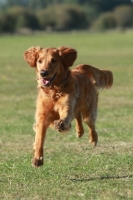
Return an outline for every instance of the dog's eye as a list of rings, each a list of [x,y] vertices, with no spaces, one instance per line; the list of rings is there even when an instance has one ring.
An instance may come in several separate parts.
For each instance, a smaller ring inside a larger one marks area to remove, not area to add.
[[[53,57],[51,60],[51,63],[55,63],[56,61]]]
[[[40,58],[38,61],[41,65],[42,61]]]

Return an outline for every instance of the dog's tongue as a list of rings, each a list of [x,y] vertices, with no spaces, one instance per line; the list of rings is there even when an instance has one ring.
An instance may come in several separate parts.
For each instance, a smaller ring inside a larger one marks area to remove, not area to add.
[[[42,79],[43,84],[46,85],[50,83],[50,81],[48,80]]]

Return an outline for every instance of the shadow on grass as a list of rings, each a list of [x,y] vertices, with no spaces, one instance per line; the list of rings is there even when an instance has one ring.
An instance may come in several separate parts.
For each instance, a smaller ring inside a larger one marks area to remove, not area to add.
[[[80,178],[69,178],[68,176],[68,179],[74,182],[85,182],[99,180],[104,180],[108,179],[108,180],[112,179],[116,180],[114,179],[128,179],[133,178],[133,175],[127,175],[125,176],[107,176],[103,177],[105,176],[100,177],[88,178],[78,179]]]

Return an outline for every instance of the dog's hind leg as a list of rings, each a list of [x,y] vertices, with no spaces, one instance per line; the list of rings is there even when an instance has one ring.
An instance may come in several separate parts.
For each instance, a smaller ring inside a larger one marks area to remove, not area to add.
[[[89,142],[94,146],[96,146],[98,141],[98,135],[95,129],[95,124],[97,112],[96,108],[94,108],[96,107],[92,108],[88,110],[87,108],[83,110],[82,109],[82,114],[84,122],[88,125],[89,131]]]
[[[90,124],[88,125],[90,130],[89,131],[89,143],[90,143],[94,146],[96,146],[98,141],[98,135],[95,129],[95,125],[91,124],[93,125]]]
[[[78,138],[81,138],[84,133],[84,130],[82,122],[82,117],[80,112],[79,112],[76,118],[76,136],[77,134]]]

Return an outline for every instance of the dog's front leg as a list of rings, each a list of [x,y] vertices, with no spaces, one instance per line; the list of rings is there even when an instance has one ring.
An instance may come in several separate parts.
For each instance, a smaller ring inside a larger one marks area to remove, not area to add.
[[[74,110],[75,102],[76,101],[67,99],[67,101],[65,101],[61,104],[60,105],[58,110],[60,118],[59,120],[54,121],[54,125],[55,129],[59,131],[60,132],[61,132],[65,131],[69,129],[71,125],[71,122],[74,117],[73,118],[74,112],[73,112]]]
[[[46,131],[47,127],[45,123],[45,116],[43,115],[39,115],[39,113],[36,120],[36,124],[34,125],[34,129],[36,133],[35,137],[34,148],[33,146],[34,150],[34,157],[32,163],[34,166],[38,167],[42,165],[43,165],[43,146],[46,134]]]
[[[63,115],[61,111],[60,115],[60,119],[59,120],[55,120],[54,123],[54,125],[55,129],[59,131],[60,132],[62,132],[68,130],[70,128],[72,119],[73,119],[72,114],[70,111],[70,110],[64,108]]]

